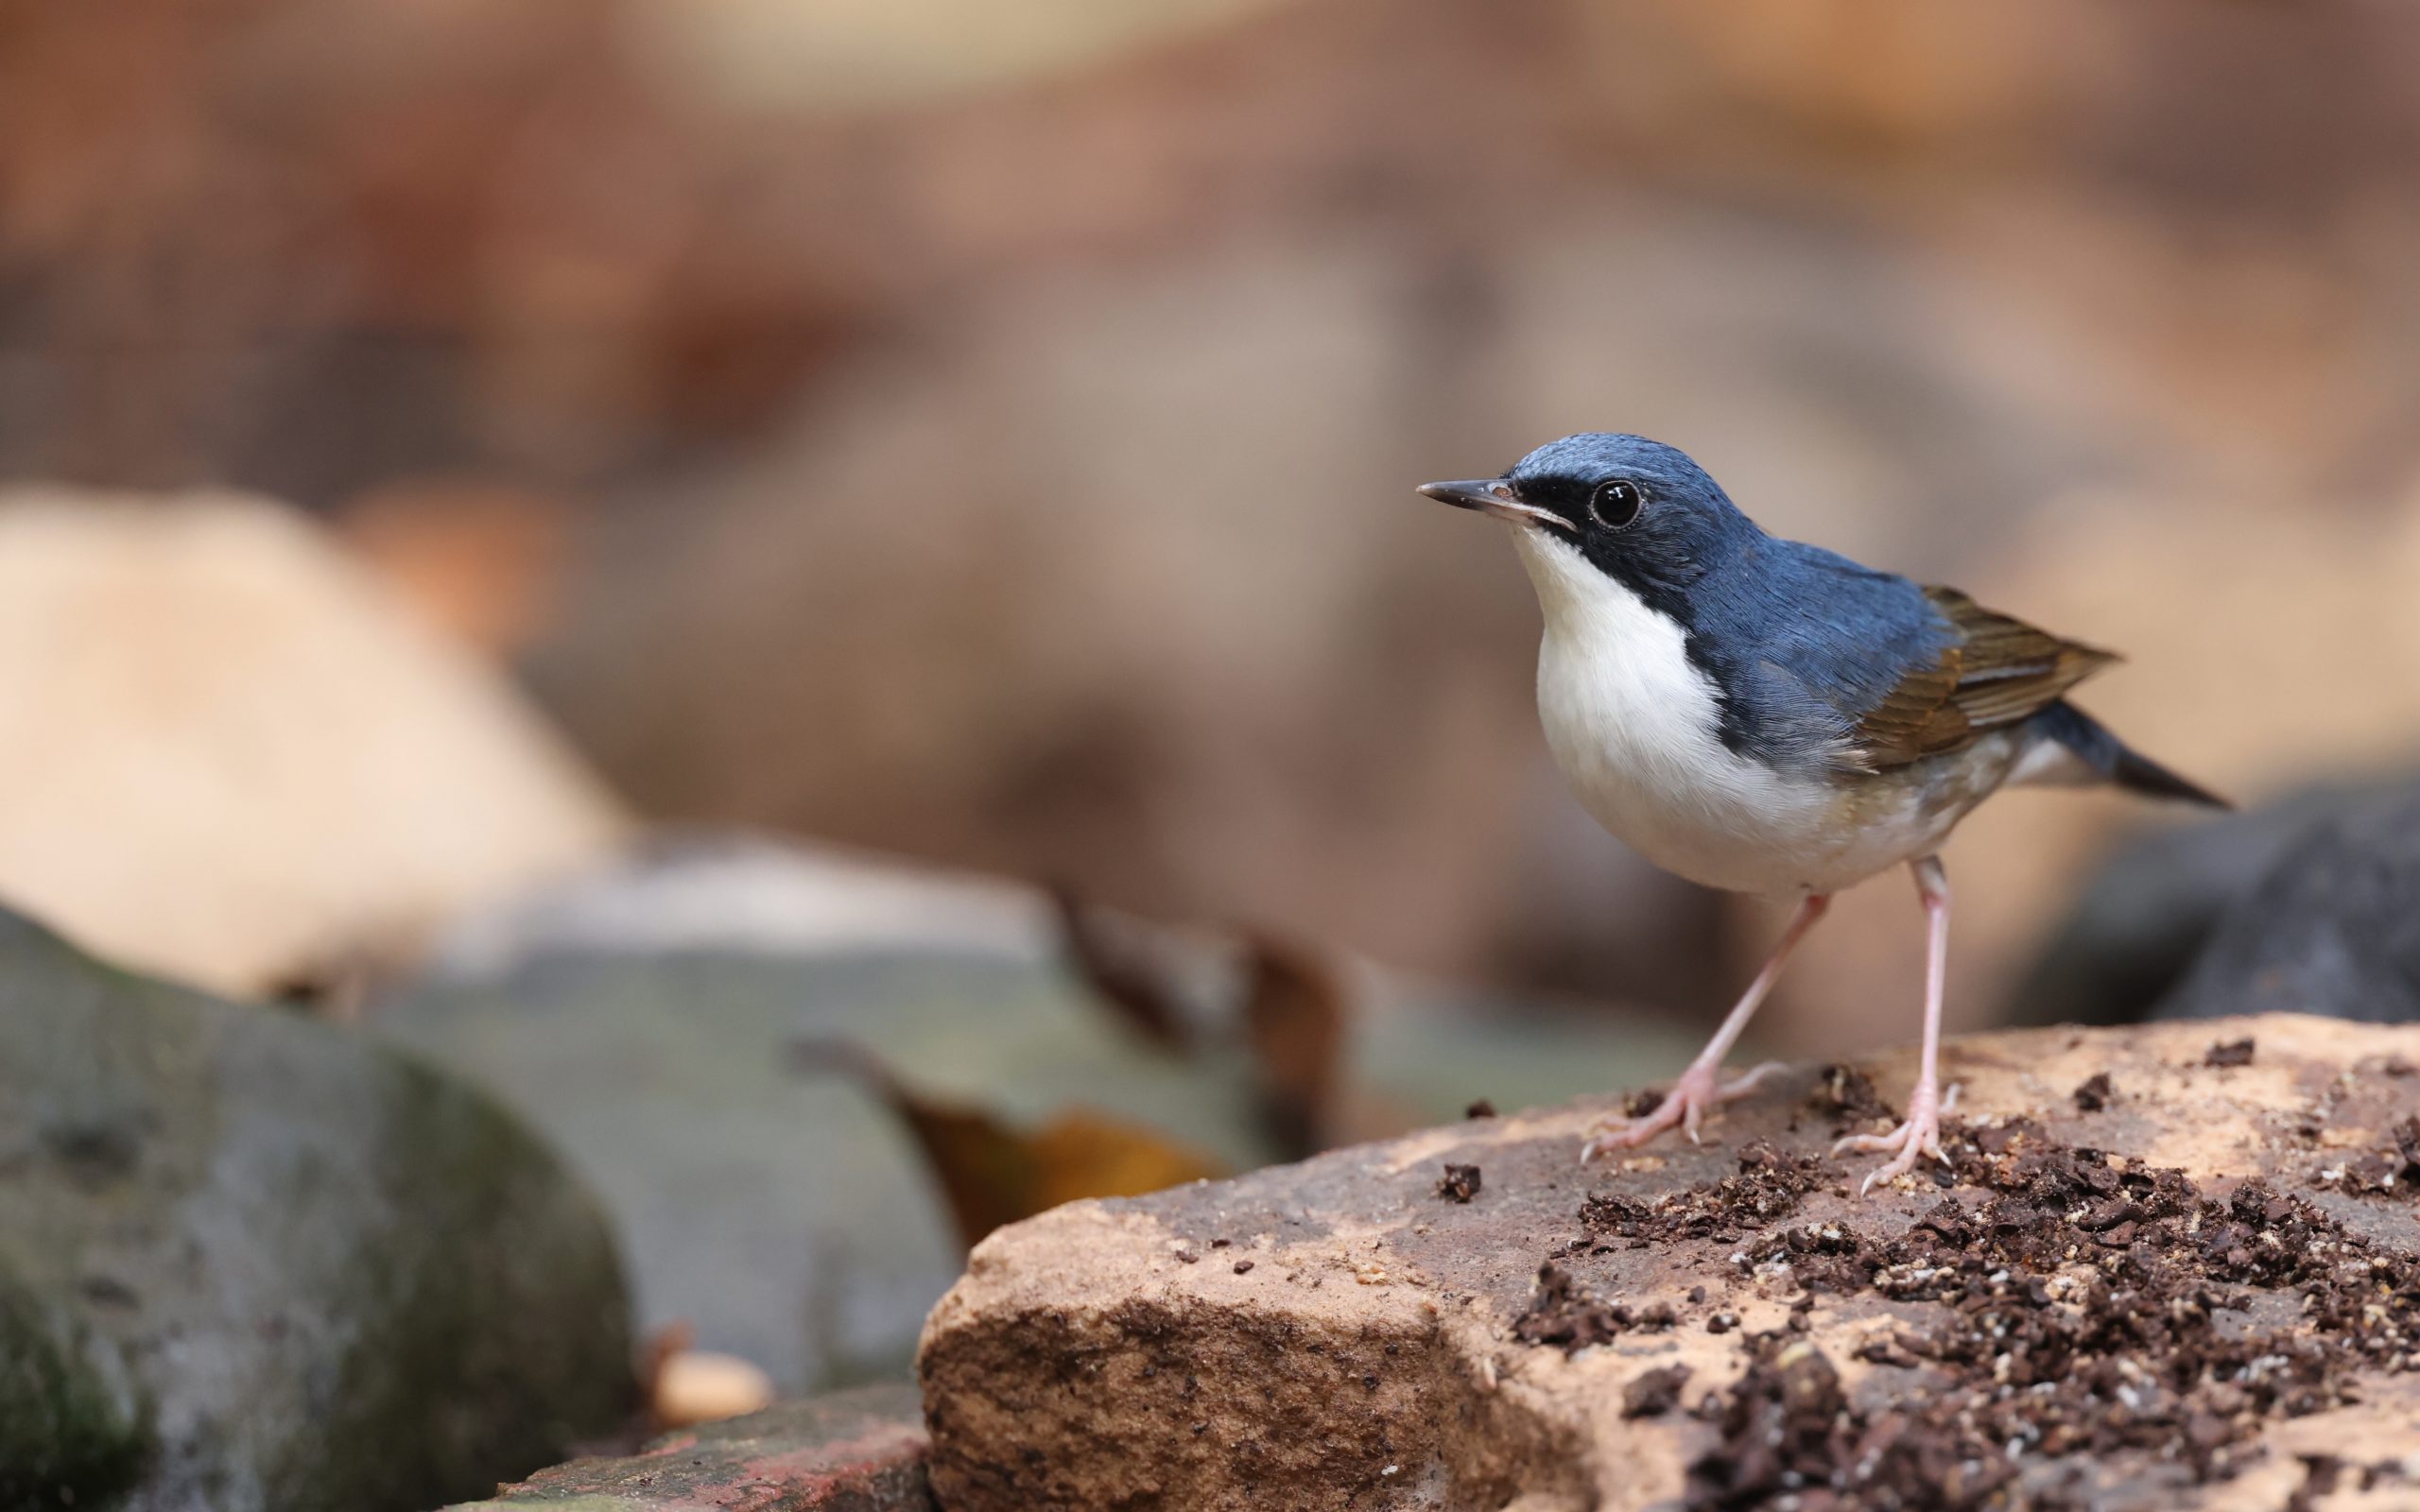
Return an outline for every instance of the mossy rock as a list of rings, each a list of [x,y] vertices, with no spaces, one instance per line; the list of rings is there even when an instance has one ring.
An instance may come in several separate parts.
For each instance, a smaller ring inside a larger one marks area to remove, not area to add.
[[[627,1303],[615,1247],[600,1208],[541,1143],[478,1091],[347,1030],[268,1008],[237,1005],[95,963],[23,919],[0,913],[0,1503],[149,1508],[417,1509],[486,1491],[617,1425],[633,1403]]]
[[[38,1297],[4,1266],[0,1266],[0,1506],[73,1503],[102,1504],[138,1479],[148,1458],[149,1443],[142,1404],[114,1352],[96,1349],[88,1330],[60,1304]]]
[[[924,1464],[927,1441],[919,1392],[900,1382],[786,1402],[759,1413],[667,1434],[628,1457],[583,1458],[542,1471],[522,1484],[499,1487],[495,1499],[449,1512],[506,1512],[507,1508],[547,1507],[559,1512],[643,1512],[716,1507],[748,1508],[752,1512],[934,1512]]]

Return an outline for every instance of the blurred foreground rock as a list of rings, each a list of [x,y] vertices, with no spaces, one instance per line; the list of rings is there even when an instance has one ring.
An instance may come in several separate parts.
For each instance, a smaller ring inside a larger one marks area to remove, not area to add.
[[[2420,1093],[2420,1031],[2277,1015],[2221,1022],[1991,1035],[1953,1042],[1945,1065],[1965,1093],[1946,1142],[1953,1166],[1853,1200],[1860,1161],[1828,1159],[1827,1140],[1874,1117],[1873,1085],[1804,1071],[1729,1108],[1705,1147],[1665,1146],[1584,1172],[1572,1158],[1598,1103],[1460,1125],[1140,1200],[1076,1204],[994,1235],[927,1324],[921,1354],[937,1498],[953,1511],[1106,1507],[1616,1509],[2039,1505],[2094,1508],[2387,1508],[2420,1502],[2420,1183],[2390,1156]],[[1905,1095],[1913,1055],[1901,1051],[1871,1067],[1884,1094]],[[1456,1191],[1440,1191],[1448,1166],[1478,1168]]]
[[[1187,946],[1201,956],[1201,1041],[1181,1055],[1138,1035],[1072,972],[1046,898],[1021,884],[903,866],[842,850],[703,834],[665,844],[465,920],[441,941],[429,976],[371,1005],[367,1026],[479,1082],[553,1139],[612,1208],[629,1257],[644,1331],[686,1322],[700,1347],[752,1359],[791,1392],[894,1377],[908,1367],[920,1322],[963,1263],[942,1188],[907,1127],[859,1079],[802,1073],[789,1052],[799,1042],[856,1044],[918,1091],[1032,1131],[1073,1117],[1116,1121],[1236,1170],[1286,1158],[1262,1113],[1257,1074],[1235,1018],[1236,973],[1210,931]],[[1370,973],[1357,978],[1334,1125],[1365,1135],[1447,1118],[1479,1096],[1511,1106],[1645,1078],[1678,1067],[1693,1048],[1691,1030],[1625,1020],[1564,1022],[1434,984]]]
[[[499,1487],[493,1501],[475,1504],[484,1507],[553,1503],[590,1512],[650,1508],[734,1508],[752,1512],[932,1512],[924,1461],[926,1437],[915,1391],[907,1385],[882,1385],[788,1403],[751,1416],[666,1435],[628,1457],[580,1459],[542,1472],[520,1484]]]
[[[522,1126],[467,1087],[337,1028],[136,978],[88,959],[19,918],[0,914],[0,1506],[105,1505],[131,1512],[263,1512],[305,1506],[413,1512],[557,1459],[575,1442],[614,1430],[635,1404],[626,1304],[612,1238],[593,1199]]]
[[[483,902],[603,853],[620,832],[615,804],[495,674],[416,621],[384,587],[295,514],[260,498],[230,494],[132,496],[51,487],[0,488],[0,894],[110,957],[232,994],[268,991],[341,952],[397,943]]]

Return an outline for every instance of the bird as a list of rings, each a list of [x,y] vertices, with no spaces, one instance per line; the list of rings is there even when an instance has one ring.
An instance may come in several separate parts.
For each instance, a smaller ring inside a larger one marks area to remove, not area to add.
[[[1835,893],[1903,864],[1910,869],[1927,925],[1919,1072],[1901,1121],[1887,1133],[1850,1135],[1834,1152],[1883,1154],[1859,1194],[1942,1156],[1940,1118],[1955,1105],[1940,1087],[1939,1048],[1951,896],[1939,850],[1959,822],[1998,790],[2018,785],[2114,786],[2150,797],[2224,808],[2225,800],[2132,748],[2066,696],[2118,657],[1984,607],[1964,593],[1865,566],[1824,548],[1766,534],[1684,451],[1634,434],[1582,433],[1541,445],[1498,477],[1424,484],[1418,493],[1505,524],[1543,612],[1535,693],[1547,746],[1576,798],[1602,827],[1660,868],[1710,888],[1795,900],[1795,909],[1771,954],[1708,1043],[1651,1111],[1593,1123],[1581,1160],[1640,1144],[1677,1125],[1694,1142],[1708,1110],[1751,1092],[1778,1063],[1723,1079],[1726,1057]]]

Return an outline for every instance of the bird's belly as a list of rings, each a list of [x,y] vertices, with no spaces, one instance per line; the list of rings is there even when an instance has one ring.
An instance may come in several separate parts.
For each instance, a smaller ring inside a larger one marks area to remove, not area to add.
[[[1734,891],[1776,895],[1837,892],[1907,860],[1933,852],[1982,794],[1946,791],[1935,783],[1895,777],[1793,778],[1759,773],[1748,782],[1695,778],[1622,765],[1619,750],[1601,750],[1597,757],[1558,751],[1558,760],[1585,809],[1606,829],[1657,866],[1701,885]]]
[[[1832,893],[1938,847],[1957,822],[2004,777],[2013,752],[1996,736],[1962,753],[1872,776],[1786,770],[1737,754],[1720,743],[1712,700],[1674,674],[1641,679],[1634,659],[1628,666],[1556,656],[1550,644],[1540,662],[1540,709],[1549,748],[1583,807],[1606,829],[1661,868],[1707,886],[1759,894]]]
[[[1825,889],[1832,868],[1816,865],[1828,848],[1820,834],[1826,799],[1774,781],[1730,782],[1725,774],[1691,773],[1634,762],[1638,753],[1605,745],[1592,751],[1550,739],[1560,765],[1583,808],[1608,831],[1662,868],[1703,885],[1736,891],[1768,893]]]

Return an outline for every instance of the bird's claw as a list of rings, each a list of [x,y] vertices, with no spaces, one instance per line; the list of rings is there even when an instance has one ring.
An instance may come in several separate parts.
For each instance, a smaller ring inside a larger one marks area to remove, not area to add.
[[[1727,1082],[1719,1081],[1714,1068],[1693,1066],[1681,1075],[1655,1108],[1637,1116],[1608,1115],[1591,1125],[1580,1157],[1583,1164],[1614,1150],[1637,1146],[1677,1125],[1693,1144],[1701,1143],[1701,1125],[1705,1110],[1748,1094],[1766,1077],[1786,1067],[1784,1062],[1765,1062]]]
[[[1858,1194],[1862,1199],[1875,1185],[1889,1182],[1911,1170],[1920,1157],[1927,1157],[1945,1164],[1949,1162],[1939,1143],[1939,1117],[1955,1108],[1959,1087],[1953,1083],[1945,1097],[1936,1097],[1928,1088],[1920,1087],[1910,1100],[1908,1119],[1886,1134],[1853,1134],[1835,1141],[1831,1153],[1836,1156],[1856,1153],[1890,1153],[1892,1158],[1864,1177]]]

